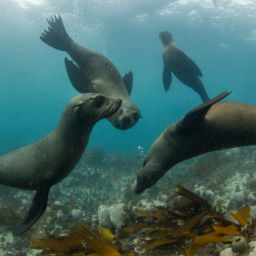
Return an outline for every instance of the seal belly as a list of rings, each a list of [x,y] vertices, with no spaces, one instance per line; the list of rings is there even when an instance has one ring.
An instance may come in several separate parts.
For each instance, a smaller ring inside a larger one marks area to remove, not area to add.
[[[40,179],[38,175],[34,175],[33,171],[34,161],[33,153],[31,150],[32,145],[29,145],[22,148],[16,150],[5,155],[0,157],[0,184],[14,187],[22,189],[33,190],[37,189],[39,183],[40,183],[39,179]]]

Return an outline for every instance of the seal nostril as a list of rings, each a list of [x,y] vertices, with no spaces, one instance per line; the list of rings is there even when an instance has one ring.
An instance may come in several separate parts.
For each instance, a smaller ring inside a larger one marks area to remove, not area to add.
[[[131,123],[131,119],[128,117],[124,117],[122,120],[125,125],[129,125]]]

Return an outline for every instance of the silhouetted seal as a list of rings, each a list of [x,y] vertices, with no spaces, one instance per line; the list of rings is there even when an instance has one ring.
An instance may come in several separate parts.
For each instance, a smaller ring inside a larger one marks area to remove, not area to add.
[[[136,124],[141,116],[140,112],[137,106],[132,103],[129,96],[132,89],[133,77],[132,72],[127,73],[122,79],[119,72],[112,62],[104,56],[83,46],[72,40],[66,31],[60,15],[51,17],[47,20],[49,24],[48,30],[45,30],[40,37],[45,43],[59,50],[67,52],[76,63],[76,65],[71,61],[65,58],[66,69],[70,80],[74,88],[78,91],[83,93],[86,92],[91,92],[100,93],[112,97],[121,98],[123,103],[118,112],[108,119],[115,127],[124,130],[129,128]]]
[[[51,187],[66,177],[72,170],[79,160],[87,145],[92,128],[96,122],[104,118],[108,118],[118,110],[121,105],[121,100],[112,98],[98,94],[87,93],[79,95],[70,100],[63,112],[56,128],[50,133],[35,143],[28,145],[0,157],[0,184],[23,189],[32,190],[37,190],[33,200],[32,205],[27,214],[20,224],[13,233],[16,235],[22,234],[32,226],[41,216],[44,212],[47,206],[48,194]]]
[[[225,92],[213,99],[193,109],[185,115],[183,119],[169,126],[156,140],[151,147],[145,158],[136,180],[134,191],[138,194],[155,184],[165,173],[168,170],[176,164],[182,161],[201,154],[208,152],[222,149],[256,144],[256,106],[235,102],[226,102],[216,103],[228,95],[229,93]]]
[[[160,40],[162,41],[163,47],[162,55],[164,64],[164,68],[162,78],[165,90],[168,91],[172,80],[172,71],[178,79],[182,82],[190,87],[199,94],[203,102],[210,100],[208,96],[202,82],[199,77],[203,76],[199,68],[194,61],[187,56],[177,45],[173,39],[171,34],[167,30],[159,33]]]

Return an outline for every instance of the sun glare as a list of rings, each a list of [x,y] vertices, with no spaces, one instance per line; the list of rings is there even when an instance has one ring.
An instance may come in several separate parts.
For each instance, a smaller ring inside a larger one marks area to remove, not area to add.
[[[25,8],[27,8],[31,5],[39,5],[43,4],[44,0],[16,0],[16,1],[20,7]]]

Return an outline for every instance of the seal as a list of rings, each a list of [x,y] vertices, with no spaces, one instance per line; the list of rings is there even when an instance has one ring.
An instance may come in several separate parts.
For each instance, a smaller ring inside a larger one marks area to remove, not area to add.
[[[137,106],[133,104],[129,96],[132,90],[133,76],[132,72],[128,73],[122,78],[119,72],[113,63],[109,59],[102,55],[79,44],[71,39],[71,38],[67,33],[60,15],[51,17],[47,20],[49,24],[49,28],[42,33],[40,37],[43,42],[61,51],[66,51],[75,62],[76,64],[66,58],[65,59],[65,65],[69,79],[76,90],[82,93],[88,92],[99,93],[108,96],[122,99],[122,105],[116,113],[108,119],[116,128],[124,130],[129,128],[136,124],[141,116],[140,111]]]
[[[0,184],[27,190],[36,190],[30,209],[24,218],[12,234],[16,235],[20,235],[30,228],[41,216],[44,212],[47,206],[48,194],[51,187],[58,183],[70,173],[79,160],[87,145],[92,128],[96,122],[104,118],[108,118],[118,110],[121,105],[121,99],[115,99],[103,95],[90,93],[86,94],[81,94],[72,98],[65,108],[56,127],[52,132],[33,144],[27,145],[0,157]]]
[[[229,148],[256,144],[256,106],[237,102],[218,102],[230,93],[224,92],[215,98],[189,111],[182,120],[178,121],[166,128],[160,136],[156,140],[151,147],[145,158],[142,166],[137,176],[134,189],[135,193],[139,194],[156,183],[168,170],[178,163],[185,160],[208,152]]]
[[[162,78],[165,91],[169,90],[172,79],[172,71],[176,77],[182,82],[188,86],[199,94],[203,102],[210,100],[205,89],[202,82],[199,77],[202,77],[202,72],[193,60],[188,57],[177,45],[173,39],[172,35],[167,31],[163,31],[159,33],[160,40],[162,41],[163,47],[162,55],[164,64],[164,69],[162,74]]]

